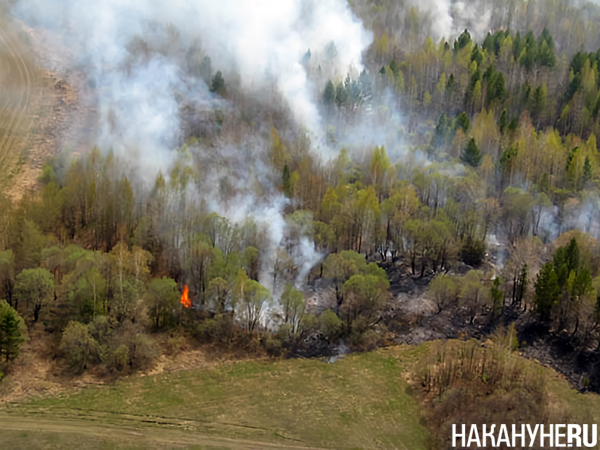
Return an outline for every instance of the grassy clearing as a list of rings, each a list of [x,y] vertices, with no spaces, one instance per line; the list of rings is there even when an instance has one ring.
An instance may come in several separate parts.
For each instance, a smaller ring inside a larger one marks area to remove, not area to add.
[[[600,423],[600,396],[592,393],[581,393],[571,388],[567,381],[550,369],[548,369],[550,380],[548,384],[548,390],[550,394],[550,401],[560,413],[564,412],[570,416],[573,423]]]
[[[66,394],[58,398],[37,399],[10,409],[15,414],[31,414],[44,411],[43,418],[70,419],[76,414],[92,420],[115,424],[142,423],[187,430],[207,436],[240,439],[291,446],[305,446],[337,448],[392,448],[423,449],[427,430],[421,423],[420,407],[410,393],[409,385],[402,377],[429,347],[398,347],[350,356],[331,365],[318,360],[290,360],[271,362],[244,362],[220,365],[215,368],[123,380],[109,387],[86,388],[78,393]]]
[[[5,448],[51,449],[68,448],[110,449],[167,448],[211,449],[289,448],[373,448],[424,449],[428,432],[422,422],[422,410],[404,377],[431,348],[430,344],[414,347],[395,347],[368,353],[351,355],[331,365],[317,360],[297,360],[225,363],[209,368],[143,377],[132,377],[107,386],[88,387],[79,391],[66,392],[57,397],[38,398],[0,409],[0,447]],[[563,412],[580,423],[600,423],[600,400],[597,395],[576,393],[563,378],[548,368],[541,368],[547,372],[552,409],[559,414]]]

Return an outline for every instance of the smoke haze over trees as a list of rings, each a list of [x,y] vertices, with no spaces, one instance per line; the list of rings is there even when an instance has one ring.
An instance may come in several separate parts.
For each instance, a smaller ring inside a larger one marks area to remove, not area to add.
[[[411,317],[398,307],[403,294],[432,307],[431,317],[448,318],[447,338],[464,333],[483,337],[501,324],[529,320],[544,329],[544,335],[567,339],[575,352],[596,352],[600,338],[600,159],[597,138],[600,132],[600,39],[596,31],[600,10],[596,4],[571,1],[460,1],[285,0],[276,2],[202,1],[132,1],[18,0],[10,11],[21,23],[61,42],[66,52],[61,70],[80,73],[97,109],[97,125],[87,132],[95,147],[63,150],[44,163],[36,189],[16,201],[0,192],[0,300],[0,358],[7,368],[25,344],[28,329],[48,337],[52,351],[71,371],[122,374],[150,368],[166,346],[175,353],[182,339],[233,352],[310,356],[370,349],[399,340],[414,323],[424,323],[422,308]],[[599,373],[587,373],[587,387],[600,389]],[[518,383],[528,373],[522,370],[511,382]]]

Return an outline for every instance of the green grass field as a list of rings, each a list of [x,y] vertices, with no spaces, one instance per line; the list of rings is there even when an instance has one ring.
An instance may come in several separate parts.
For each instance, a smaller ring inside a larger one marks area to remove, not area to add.
[[[143,439],[153,443],[152,434],[174,433],[171,443],[154,442],[160,448],[243,448],[248,441],[251,448],[264,448],[256,442],[274,444],[278,447],[377,448],[423,449],[427,431],[421,422],[420,407],[410,393],[410,387],[402,377],[427,347],[397,347],[369,353],[351,355],[331,365],[319,360],[290,360],[270,362],[245,362],[223,364],[213,368],[123,380],[112,385],[91,388],[54,398],[35,399],[0,411],[0,423],[8,417],[27,418],[34,427],[1,435],[1,439],[17,448],[136,448]],[[110,427],[105,434],[90,428],[101,425]],[[125,431],[128,427],[141,435],[137,437]],[[98,435],[96,440],[85,443],[91,435]]]
[[[396,347],[349,356],[331,365],[319,360],[295,360],[225,363],[208,368],[144,377],[132,377],[107,386],[88,387],[78,391],[65,392],[57,397],[37,398],[0,408],[0,449],[113,449],[188,448],[192,449],[325,448],[363,449],[390,448],[415,450],[424,449],[427,430],[423,424],[421,410],[405,378],[419,358],[429,350],[430,344],[417,347]],[[548,374],[548,385],[553,410],[566,412],[582,423],[598,423],[600,419],[600,399],[597,395],[576,393],[565,380],[549,369]]]

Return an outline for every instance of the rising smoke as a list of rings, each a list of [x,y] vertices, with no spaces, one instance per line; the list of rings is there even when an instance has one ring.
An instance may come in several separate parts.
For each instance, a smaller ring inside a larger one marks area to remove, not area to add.
[[[199,47],[226,76],[239,81],[239,88],[246,93],[276,90],[286,103],[297,125],[306,129],[315,140],[322,136],[324,127],[316,104],[322,86],[312,86],[301,60],[309,48],[314,59],[325,58],[328,49],[336,48],[323,67],[329,76],[342,76],[350,70],[361,70],[361,54],[373,39],[343,0],[280,0],[243,2],[235,0],[176,0],[169,2],[154,0],[108,0],[97,2],[83,2],[79,0],[20,0],[13,9],[14,14],[29,26],[42,27],[59,36],[95,88],[99,115],[98,144],[102,149],[113,149],[115,153],[138,169],[138,174],[149,186],[160,169],[166,174],[176,158],[174,151],[184,140],[180,111],[182,97],[197,110],[209,112],[222,108],[235,110],[236,106],[214,95],[202,79],[184,70],[187,54]],[[268,229],[269,244],[263,260],[270,264],[275,250],[284,240],[286,224],[283,214],[286,200],[272,184],[273,176],[264,156],[269,144],[266,139],[254,138],[236,144],[226,143],[210,152],[219,154],[221,170],[217,168],[208,174],[199,190],[211,210],[238,222],[251,215]],[[303,277],[318,259],[313,245],[301,239],[293,255]],[[219,200],[218,187],[225,177],[234,188],[234,196],[226,203]],[[268,267],[263,267],[263,281],[268,280]],[[263,192],[257,196],[255,185],[260,184]]]
[[[342,75],[351,66],[360,67],[361,54],[372,38],[342,0],[296,0],[243,2],[227,0],[217,2],[180,0],[166,3],[150,0],[83,2],[72,0],[21,0],[15,8],[15,14],[33,26],[42,26],[59,33],[99,88],[101,119],[101,143],[126,152],[135,147],[143,148],[144,157],[157,168],[164,167],[179,131],[177,108],[174,92],[181,92],[190,99],[206,99],[207,95],[196,85],[192,92],[181,70],[182,58],[193,44],[200,42],[204,52],[212,58],[214,66],[238,74],[244,89],[256,89],[268,83],[274,83],[289,105],[299,123],[316,133],[320,127],[320,116],[313,100],[314,94],[300,60],[307,49],[322,50],[333,41],[336,48],[335,68]],[[132,44],[141,40],[148,47],[161,50],[148,59],[132,52]]]
[[[491,11],[486,1],[474,0],[465,1],[447,0],[419,0],[421,1],[410,0],[409,4],[419,9],[422,13],[426,13],[431,23],[431,35],[438,40],[444,38],[447,40],[454,38],[466,29],[478,39],[482,39],[490,29]]]

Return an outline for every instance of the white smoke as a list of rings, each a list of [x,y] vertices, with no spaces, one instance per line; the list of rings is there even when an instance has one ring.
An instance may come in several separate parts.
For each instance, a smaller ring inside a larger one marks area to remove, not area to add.
[[[432,31],[434,32],[437,39],[444,37],[448,39],[455,33],[454,21],[451,12],[451,4],[450,0],[419,0],[421,1],[410,2],[418,7],[420,11],[429,13],[432,23]]]
[[[298,122],[315,133],[319,132],[320,118],[301,58],[308,49],[319,50],[334,42],[337,51],[334,64],[342,74],[351,66],[360,67],[362,51],[369,45],[372,37],[352,14],[345,2],[340,0],[282,0],[241,2],[236,0],[174,0],[167,3],[151,0],[84,2],[76,0],[21,0],[14,12],[29,25],[46,27],[61,33],[65,42],[86,66],[88,74],[100,86],[101,144],[110,145],[126,154],[135,146],[139,146],[145,158],[150,157],[156,168],[163,167],[178,135],[177,104],[173,92],[187,92],[179,65],[182,55],[191,44],[200,41],[204,52],[212,58],[213,66],[237,73],[243,88],[252,89],[273,83],[283,96]],[[129,50],[134,38],[140,38],[153,47],[165,48],[165,55],[142,61]],[[117,117],[119,126],[116,131],[111,117]],[[176,48],[169,48],[169,43],[176,38]]]
[[[490,31],[491,11],[486,1],[473,0],[467,1],[445,0],[411,0],[410,3],[422,12],[427,14],[431,22],[431,33],[437,39],[445,38],[448,40],[455,38],[466,29],[477,39],[482,39]]]
[[[263,92],[275,88],[287,103],[297,123],[319,137],[323,128],[315,99],[320,96],[317,89],[311,85],[301,61],[308,49],[322,57],[333,42],[336,50],[326,61],[331,72],[343,75],[351,67],[361,69],[361,52],[370,44],[372,36],[352,14],[345,0],[260,0],[250,1],[228,0],[173,0],[169,2],[154,0],[106,0],[91,2],[76,0],[19,0],[12,12],[29,26],[46,28],[60,37],[96,87],[99,116],[98,145],[105,149],[111,148],[123,158],[138,167],[140,176],[150,183],[160,169],[165,173],[176,158],[173,150],[180,145],[183,137],[180,115],[181,99],[199,109],[209,111],[217,106],[234,108],[212,94],[202,79],[192,79],[183,67],[187,53],[199,42],[203,53],[213,60],[213,68],[238,81],[245,92]],[[222,148],[224,169],[208,174],[200,194],[208,194],[209,208],[237,223],[249,215],[268,229],[267,261],[284,239],[286,225],[283,212],[286,200],[271,183],[271,172],[264,159],[265,141],[233,149],[226,146]],[[304,277],[318,258],[313,245],[304,240],[299,243],[294,258]],[[216,188],[225,175],[235,188],[235,195],[225,204],[219,201]],[[263,195],[255,195],[255,184],[261,184]]]

